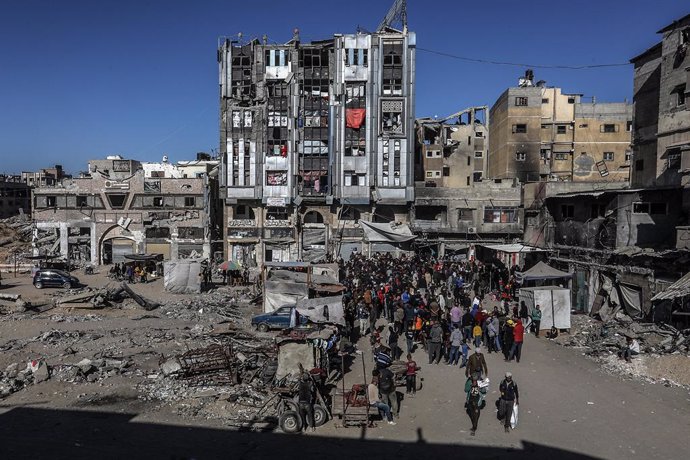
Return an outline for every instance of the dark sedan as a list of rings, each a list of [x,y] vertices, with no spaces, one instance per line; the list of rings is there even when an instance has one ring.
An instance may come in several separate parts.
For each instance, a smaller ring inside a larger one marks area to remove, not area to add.
[[[51,269],[46,269],[44,270],[39,270],[34,274],[33,283],[36,288],[41,289],[44,287],[61,287],[66,289],[70,289],[80,285],[80,281],[75,277],[64,271]]]
[[[261,332],[265,332],[271,329],[285,329],[290,327],[290,320],[292,311],[294,307],[287,305],[279,308],[272,312],[255,316],[251,319],[251,324]],[[306,324],[307,318],[300,315],[300,325]]]

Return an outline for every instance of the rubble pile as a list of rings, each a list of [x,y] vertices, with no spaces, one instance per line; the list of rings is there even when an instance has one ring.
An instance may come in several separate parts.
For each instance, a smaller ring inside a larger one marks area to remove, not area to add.
[[[584,354],[598,361],[606,371],[615,374],[621,374],[653,383],[684,385],[690,385],[690,329],[680,330],[664,323],[642,323],[619,311],[607,321],[603,322],[586,315],[572,315],[570,334],[562,334],[552,340],[562,345],[584,349]],[[636,338],[640,345],[640,355],[636,356],[629,362],[619,359],[617,353],[626,346],[626,337]]]
[[[554,340],[562,345],[576,347],[587,348],[587,354],[595,356],[612,351],[618,351],[625,345],[626,337],[636,338],[639,342],[642,353],[688,353],[690,349],[690,329],[678,330],[669,325],[661,323],[645,323],[637,322],[626,314],[619,312],[608,321],[603,322],[585,315],[573,315],[571,320],[572,326],[569,335],[561,335]]]
[[[20,215],[0,220],[0,264],[22,264],[32,262],[24,259],[20,256],[30,254],[32,249],[32,240],[36,231],[35,246],[44,254],[49,254],[53,253],[59,249],[59,241],[57,229],[35,229],[26,215],[20,214]],[[19,257],[15,261],[15,256]]]
[[[159,311],[168,317],[185,321],[196,322],[225,322],[229,320],[237,324],[248,326],[246,313],[239,307],[240,302],[249,300],[249,289],[233,290],[225,288],[221,288],[198,295],[181,301],[168,303],[160,307]]]

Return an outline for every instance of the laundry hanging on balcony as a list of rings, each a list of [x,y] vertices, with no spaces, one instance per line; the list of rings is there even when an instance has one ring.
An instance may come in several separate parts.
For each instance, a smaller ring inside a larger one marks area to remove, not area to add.
[[[348,128],[359,129],[364,124],[366,113],[366,109],[360,108],[355,109],[353,108],[347,108],[346,111],[346,125]]]

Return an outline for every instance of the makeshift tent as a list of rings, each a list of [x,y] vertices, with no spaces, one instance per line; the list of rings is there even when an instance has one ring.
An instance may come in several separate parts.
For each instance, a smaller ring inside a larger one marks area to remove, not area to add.
[[[569,289],[553,286],[522,288],[519,291],[520,302],[524,301],[528,308],[530,315],[535,306],[539,305],[542,312],[542,317],[540,325],[540,329],[550,329],[555,326],[558,329],[569,329],[571,326],[570,318],[571,306],[571,298]]]
[[[360,224],[365,234],[366,239],[371,243],[379,242],[382,243],[404,243],[412,241],[417,237],[412,233],[408,225],[403,224],[399,225],[395,225],[391,223],[379,223],[360,221]]]
[[[649,313],[651,306],[644,306],[642,300],[642,292],[639,287],[618,282],[615,278],[604,273],[600,272],[599,277],[595,278],[594,292],[598,293],[591,308],[590,315],[597,316],[604,321],[616,314],[622,307],[628,315],[634,318],[640,317]]]
[[[328,368],[328,352],[336,345],[338,337],[335,328],[329,327],[325,327],[324,329],[312,332],[301,339],[294,339],[290,338],[278,341],[278,364],[275,378],[279,380],[287,376],[298,376],[300,371],[300,364],[307,371],[316,368]]]
[[[561,271],[550,266],[544,262],[541,261],[525,272],[516,272],[515,276],[518,282],[523,283],[527,281],[546,280],[569,278],[574,274]]]
[[[164,263],[164,289],[169,292],[180,294],[201,293],[201,278],[200,274],[202,270],[201,259],[181,259],[179,260],[169,261]]]
[[[344,326],[345,324],[343,304],[341,295],[337,296],[324,297],[309,299],[301,299],[297,301],[296,309],[300,315],[305,316],[312,322],[317,323],[327,323],[338,324]]]
[[[266,281],[264,295],[264,312],[269,313],[285,305],[295,305],[298,300],[308,299],[308,286],[306,283],[286,281]]]

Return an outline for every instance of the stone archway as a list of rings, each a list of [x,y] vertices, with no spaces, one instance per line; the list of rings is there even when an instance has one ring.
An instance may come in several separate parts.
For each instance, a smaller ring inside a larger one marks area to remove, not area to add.
[[[109,264],[115,262],[121,262],[121,257],[128,249],[130,253],[136,253],[138,249],[138,241],[132,233],[118,225],[113,225],[104,232],[100,239],[98,247],[99,251],[98,258],[101,264]]]
[[[325,220],[323,214],[318,211],[314,210],[310,210],[305,213],[303,219],[303,224],[324,224]]]

